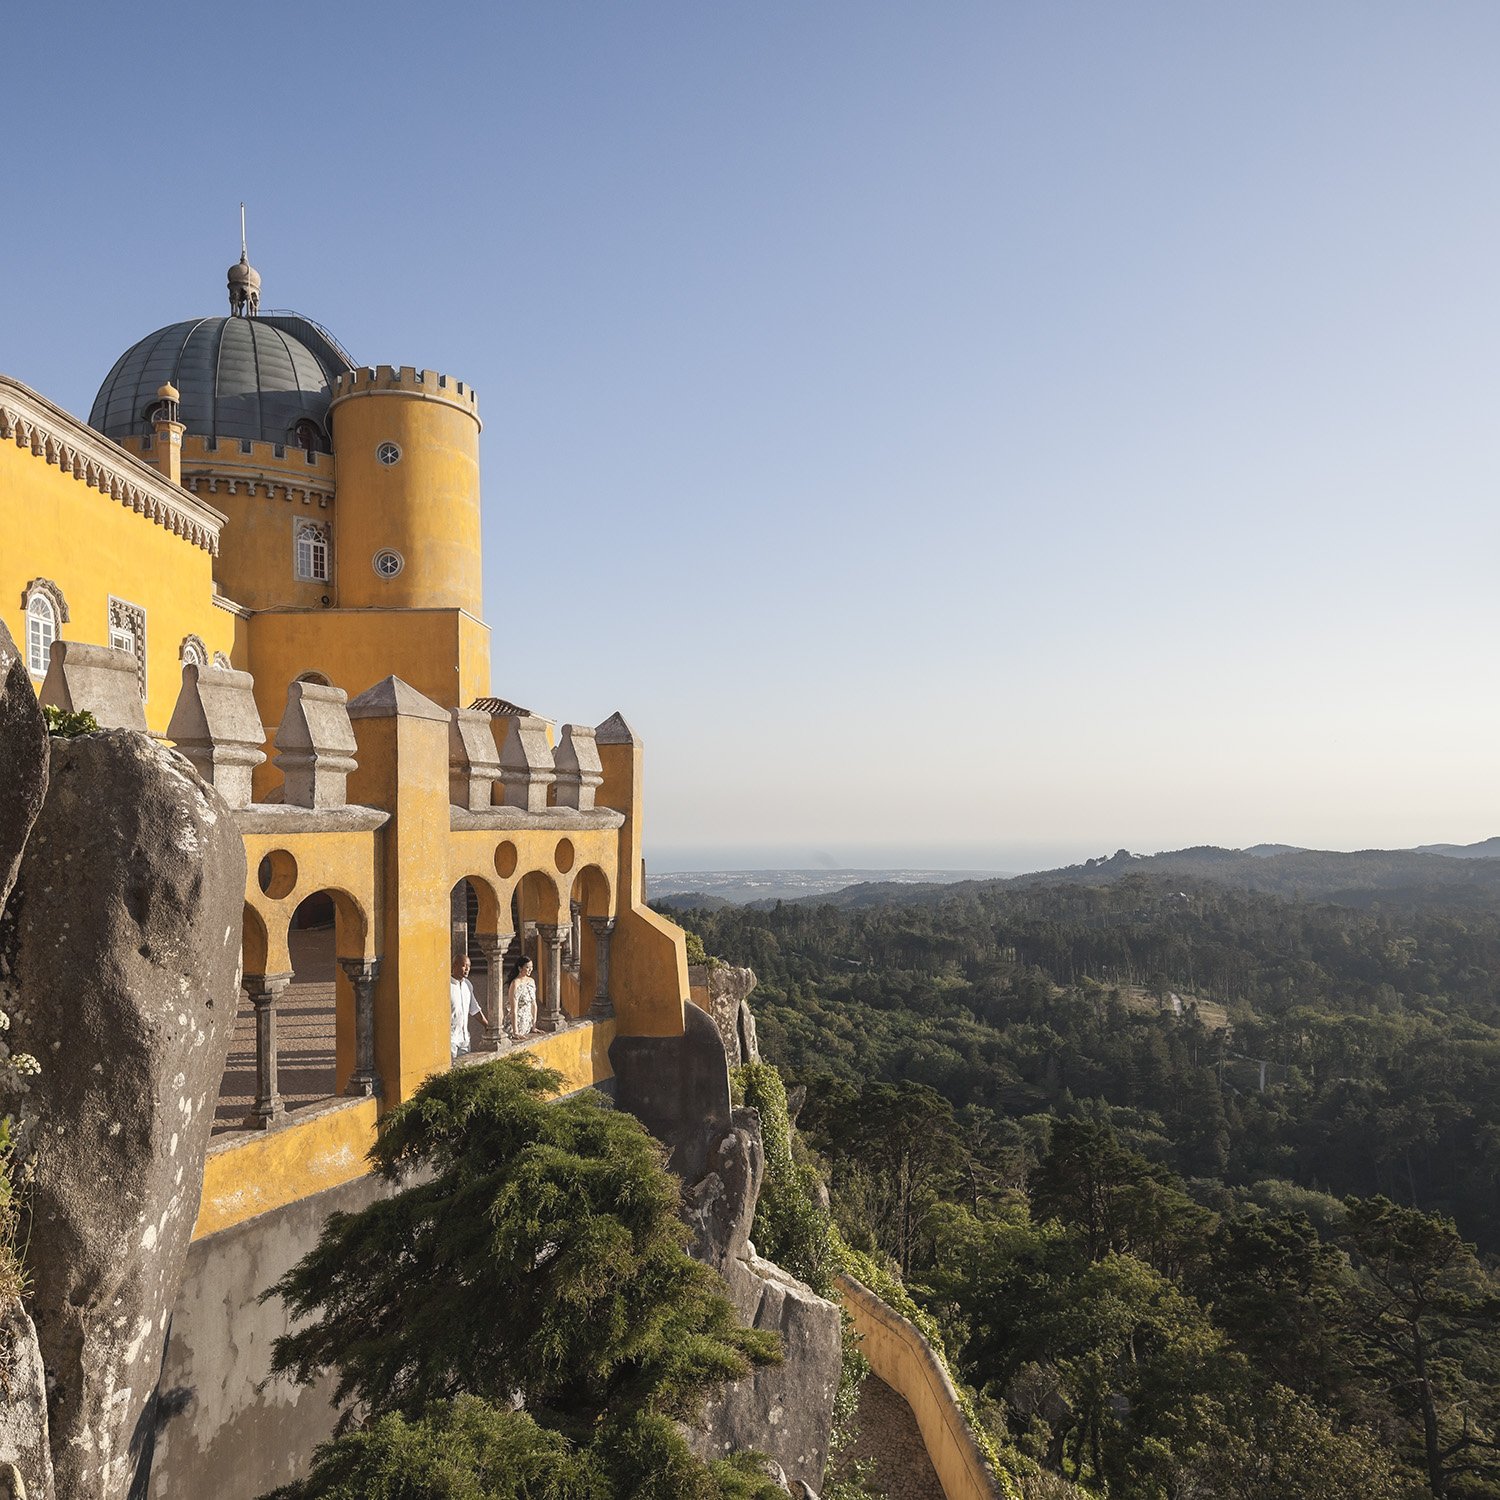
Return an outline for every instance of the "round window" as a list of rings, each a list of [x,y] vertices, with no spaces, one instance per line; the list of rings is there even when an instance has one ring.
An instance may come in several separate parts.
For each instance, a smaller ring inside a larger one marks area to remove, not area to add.
[[[386,441],[377,446],[376,455],[378,462],[385,466],[391,466],[399,462],[402,456],[402,449],[394,442]]]
[[[374,570],[383,578],[393,578],[401,572],[404,566],[404,559],[400,553],[392,549],[384,549],[376,553],[373,559]]]

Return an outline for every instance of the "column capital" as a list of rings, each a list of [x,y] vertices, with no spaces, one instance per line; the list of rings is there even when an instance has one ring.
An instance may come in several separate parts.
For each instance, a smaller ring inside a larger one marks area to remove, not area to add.
[[[280,995],[291,982],[294,975],[290,972],[257,975],[247,974],[242,976],[241,983],[252,1001],[258,1005],[274,999]]]
[[[378,958],[341,958],[336,961],[351,981],[372,981],[378,978],[382,961]]]
[[[617,926],[617,918],[612,916],[600,917],[590,916],[586,918],[592,930],[596,936],[610,936]]]
[[[536,923],[537,932],[548,945],[554,947],[562,947],[568,940],[571,930],[571,923]]]

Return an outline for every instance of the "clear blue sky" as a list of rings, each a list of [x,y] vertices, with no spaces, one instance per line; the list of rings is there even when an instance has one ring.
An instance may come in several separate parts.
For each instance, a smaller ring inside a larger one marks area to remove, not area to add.
[[[620,707],[647,741],[649,856],[659,870],[691,863],[1027,865],[1115,849],[1272,840],[1340,847],[1474,839],[1500,832],[1499,590],[1500,216],[1500,7],[1490,4],[728,3],[64,6],[9,17],[0,70],[8,180],[0,224],[0,366],[81,415],[116,354],[156,325],[221,309],[244,197],[267,306],[296,308],[329,325],[359,360],[435,366],[477,386],[483,411],[487,594],[498,690],[560,720],[595,721]]]

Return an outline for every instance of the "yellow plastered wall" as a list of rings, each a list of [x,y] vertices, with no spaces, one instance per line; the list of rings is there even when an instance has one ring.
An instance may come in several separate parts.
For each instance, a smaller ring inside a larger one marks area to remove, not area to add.
[[[366,1156],[375,1136],[377,1100],[367,1099],[340,1101],[293,1118],[295,1122],[277,1130],[234,1136],[232,1143],[210,1151],[205,1163],[202,1193],[193,1238],[197,1239],[367,1174]]]
[[[281,606],[318,607],[324,594],[336,601],[337,579],[299,581],[296,577],[294,542],[298,522],[309,521],[333,530],[334,463],[333,456],[265,442],[222,439],[216,443],[199,434],[187,433],[182,444],[183,484],[229,519],[221,538],[215,574],[224,595],[253,610]],[[158,458],[156,439],[136,436],[124,439],[121,445],[152,463]]]
[[[1005,1492],[983,1461],[946,1371],[920,1330],[852,1277],[839,1277],[839,1295],[861,1339],[860,1348],[876,1376],[898,1393],[910,1406],[946,1500],[1004,1500]]]
[[[618,834],[618,922],[611,951],[611,985],[622,1035],[681,1036],[689,990],[685,936],[680,928],[645,907],[641,885],[642,746],[636,743],[602,743],[598,746],[604,779],[596,794],[597,803],[622,811],[627,817]]]
[[[449,1066],[449,995],[451,920],[449,866],[448,719],[398,712],[354,719],[358,766],[347,782],[349,801],[394,809],[392,818],[382,831],[381,908],[390,916],[382,931],[381,968],[375,991],[376,1060],[389,1106],[409,1096],[426,1076]]]
[[[213,605],[213,559],[207,551],[14,443],[0,438],[0,613],[23,652],[27,641],[22,591],[36,577],[53,581],[67,604],[70,619],[60,627],[60,638],[101,645],[109,644],[109,596],[141,607],[146,613],[147,721],[152,731],[165,731],[181,688],[181,647],[186,636],[197,635],[211,651],[232,652],[235,618]]]
[[[471,388],[430,371],[382,367],[376,372],[361,370],[339,379],[330,412],[338,464],[340,524],[336,541],[341,606],[402,608],[438,606],[460,608],[478,617],[482,610],[479,455],[479,419]],[[380,576],[373,567],[373,557],[387,548],[400,554],[405,565],[394,577]],[[396,444],[401,457],[386,465],[376,456],[384,444]]]

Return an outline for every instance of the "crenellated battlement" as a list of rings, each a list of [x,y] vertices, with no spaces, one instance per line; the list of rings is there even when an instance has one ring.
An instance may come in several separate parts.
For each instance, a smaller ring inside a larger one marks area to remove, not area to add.
[[[181,439],[182,487],[203,496],[245,493],[327,507],[333,499],[335,484],[335,461],[332,453],[307,451],[294,445],[235,438],[219,438],[189,433]],[[150,462],[156,445],[153,435],[131,435],[121,440],[122,447]]]
[[[446,403],[464,411],[478,420],[477,393],[462,381],[430,370],[420,370],[410,366],[394,367],[382,365],[377,367],[365,367],[337,375],[334,380],[331,407],[354,396],[385,394],[410,396]]]

